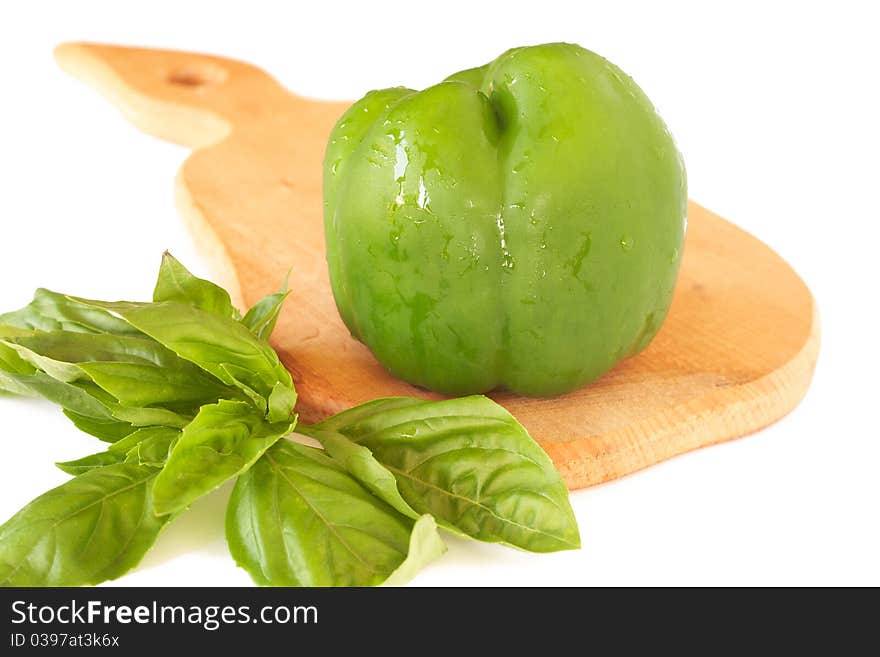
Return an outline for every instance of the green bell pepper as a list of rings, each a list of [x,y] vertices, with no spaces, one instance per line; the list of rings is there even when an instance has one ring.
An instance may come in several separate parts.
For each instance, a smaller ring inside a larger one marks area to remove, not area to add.
[[[669,308],[681,257],[686,221],[687,196],[684,163],[665,125],[642,90],[615,65],[577,45],[558,43],[511,49],[486,66],[462,71],[421,92],[401,87],[370,92],[343,115],[332,132],[325,156],[324,190],[327,257],[336,306],[352,334],[367,345],[387,370],[412,383],[445,393],[468,394],[503,388],[533,397],[563,393],[596,379],[622,359],[644,349],[660,328]]]

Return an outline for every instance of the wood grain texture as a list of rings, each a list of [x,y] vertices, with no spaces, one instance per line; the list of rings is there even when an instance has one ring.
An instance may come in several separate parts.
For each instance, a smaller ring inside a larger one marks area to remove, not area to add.
[[[338,316],[330,289],[324,254],[321,181],[323,151],[328,133],[348,104],[309,100],[288,92],[263,71],[238,61],[199,54],[87,44],[64,44],[55,53],[61,66],[108,97],[139,129],[195,149],[177,176],[177,203],[199,247],[211,263],[217,279],[242,307],[277,289],[289,268],[292,294],[272,341],[297,382],[301,417],[310,422],[376,397],[399,395],[438,397],[390,376],[363,345],[352,339]],[[643,353],[622,363],[598,382],[569,394],[549,399],[529,399],[502,392],[492,395],[524,424],[550,455],[571,488],[584,487],[619,477],[689,450],[746,435],[775,421],[795,407],[808,389],[819,348],[819,322],[813,298],[801,279],[778,255],[754,237],[692,202],[681,273],[670,313],[658,336]]]

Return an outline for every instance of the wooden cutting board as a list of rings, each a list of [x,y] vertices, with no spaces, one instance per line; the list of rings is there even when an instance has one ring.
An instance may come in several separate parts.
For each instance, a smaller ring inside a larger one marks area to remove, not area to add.
[[[262,70],[235,60],[189,53],[85,44],[64,44],[55,51],[61,67],[99,90],[143,131],[194,149],[176,178],[179,209],[216,276],[242,308],[276,289],[291,266],[291,296],[272,340],[297,384],[303,421],[313,421],[373,398],[397,395],[437,397],[388,375],[366,348],[351,337],[338,316],[330,289],[324,254],[321,181],[323,152],[328,133],[349,103],[316,101],[291,94]],[[808,389],[820,345],[816,303],[800,278],[776,253],[754,237],[692,202],[681,272],[670,314],[651,346],[592,385],[555,399],[530,399],[503,393],[492,395],[524,424],[549,454],[571,488],[584,487],[619,477],[689,450],[746,435],[772,423],[793,409]]]

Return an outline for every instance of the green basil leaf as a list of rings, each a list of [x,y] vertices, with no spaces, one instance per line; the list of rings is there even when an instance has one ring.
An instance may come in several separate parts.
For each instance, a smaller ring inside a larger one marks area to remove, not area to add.
[[[160,514],[170,513],[186,507],[200,497],[215,489],[225,481],[248,469],[273,443],[293,430],[296,420],[269,424],[250,403],[239,401],[222,400],[215,404],[203,406],[193,421],[185,427],[155,484],[153,492],[155,511]]]
[[[350,413],[346,421],[333,418],[314,426],[325,431],[328,426],[371,451],[375,459],[394,474],[401,497],[418,513],[430,513],[441,522],[479,540],[504,543],[530,551],[547,552],[581,547],[577,524],[569,502],[567,488],[549,458],[525,430],[506,410],[482,395],[435,402],[402,403],[398,400],[380,400],[371,404],[370,412]]]
[[[245,368],[232,363],[223,363],[219,367],[234,387],[238,388],[253,404],[257,408],[261,410],[264,414],[268,412],[268,402],[266,397],[244,382],[252,376],[251,371]]]
[[[36,291],[32,302],[20,310],[0,315],[0,323],[27,329],[34,329],[43,331],[60,330],[75,332],[110,333],[120,335],[136,334],[140,332],[123,320],[115,317],[107,311],[79,302],[61,294],[41,288]]]
[[[161,467],[166,461],[171,449],[181,434],[179,429],[167,427],[147,427],[136,430],[109,446],[107,450],[86,456],[76,460],[56,463],[57,467],[68,474],[77,475],[91,469],[122,462]]]
[[[16,378],[1,370],[0,371],[0,394],[5,395],[27,396],[32,397],[37,395],[29,388],[19,383]]]
[[[5,344],[18,352],[21,357],[60,381],[69,382],[88,378],[108,392],[124,406],[146,406],[190,402],[197,406],[221,397],[237,396],[235,392],[194,364],[179,357],[173,352],[147,336],[121,336],[106,334],[74,333],[67,331],[49,331],[4,338]]]
[[[191,417],[168,409],[153,408],[125,407],[118,404],[107,392],[90,382],[80,382],[66,383],[49,376],[40,371],[30,375],[5,373],[14,383],[29,391],[36,396],[40,396],[61,406],[76,425],[104,440],[117,440],[119,433],[126,431],[126,425],[145,426],[162,425],[182,428],[190,422]]]
[[[108,442],[116,442],[129,435],[137,429],[132,424],[118,420],[112,417],[107,419],[94,418],[81,415],[68,409],[62,409],[62,411],[73,423],[78,429],[103,441]]]
[[[84,391],[103,406],[113,419],[128,423],[137,427],[144,427],[158,425],[181,428],[185,426],[191,421],[198,409],[187,409],[182,412],[177,412],[167,408],[149,407],[129,407],[120,405],[113,396],[106,391],[92,383],[77,382],[71,385]]]
[[[269,422],[282,422],[288,420],[296,403],[297,396],[292,386],[282,382],[275,383],[275,385],[268,399],[268,409],[267,418]]]
[[[319,450],[284,440],[277,443],[249,470],[239,477],[229,502],[226,523],[227,543],[236,562],[248,572],[257,584],[273,586],[364,586],[381,584],[400,568],[400,578],[411,573],[414,567],[435,557],[444,549],[429,520],[423,521],[414,532],[414,523],[377,498]]]
[[[31,329],[26,329],[9,325],[0,324],[0,340],[7,341],[13,341],[18,338],[30,336],[38,332]]]
[[[118,577],[134,567],[152,545],[169,516],[159,517],[152,510],[151,487],[158,470],[152,467],[129,464],[116,464],[90,470],[33,500],[0,528],[0,586],[69,586],[92,585]]]
[[[110,451],[103,451],[86,456],[79,459],[68,461],[55,463],[56,467],[68,474],[76,476],[90,470],[124,462],[124,456]]]
[[[171,427],[156,426],[142,428],[124,439],[110,446],[107,450],[124,457],[126,462],[132,462],[144,465],[164,466],[167,461],[174,446],[181,436],[181,430]]]
[[[126,302],[110,303],[82,300],[88,303],[115,313],[183,358],[194,363],[226,384],[255,392],[264,400],[268,400],[278,382],[293,391],[293,384],[290,376],[269,344],[257,338],[239,322],[175,302],[166,302],[142,304]],[[287,411],[288,416],[293,410],[292,405]]]
[[[66,383],[58,380],[40,371],[30,375],[7,373],[15,382],[31,391],[33,395],[42,397],[57,404],[63,408],[79,415],[104,421],[113,421],[113,417],[107,405],[98,400],[95,395],[100,389],[90,383]]]
[[[15,350],[14,350],[0,341],[0,391],[25,396],[35,396],[36,394],[33,390],[16,379],[16,375],[33,375],[36,371],[35,367],[21,358]]]
[[[138,363],[106,362],[95,362],[79,364],[83,372],[96,384],[109,393],[123,405],[127,406],[180,405],[190,405],[195,408],[219,398],[240,396],[238,391],[225,386],[200,370],[190,371],[186,368],[178,369]]]
[[[160,440],[156,440],[146,441],[134,448],[126,457],[125,462],[134,463],[141,465],[151,465],[157,467],[162,467],[166,463],[175,444],[175,441],[164,443]]]
[[[182,265],[179,261],[166,251],[163,256],[157,281],[153,295],[153,302],[172,301],[192,306],[201,310],[237,320],[241,316],[232,304],[228,292],[221,287],[209,281],[196,277]]]
[[[431,515],[425,514],[417,519],[412,529],[407,557],[401,565],[397,567],[382,584],[382,586],[403,586],[428,564],[444,554],[447,549],[438,532],[435,520]]]
[[[4,347],[12,350],[18,355],[20,359],[30,364],[36,369],[41,370],[53,378],[63,382],[71,382],[87,379],[86,375],[77,367],[69,363],[56,361],[30,349],[18,342],[34,335],[31,331],[27,334],[14,337],[0,334],[0,343]],[[93,335],[91,334],[84,334],[68,333],[72,335]],[[59,331],[56,333],[65,333]]]
[[[393,397],[376,399],[351,408],[332,416],[314,425],[314,428],[330,431],[339,431],[344,428],[350,433],[357,431],[359,422],[374,417],[379,411],[388,411],[400,408],[419,407],[424,403],[423,399],[404,397]]]
[[[395,476],[375,459],[369,449],[353,442],[340,433],[313,429],[306,427],[300,427],[297,432],[319,441],[327,454],[361,484],[400,513],[415,520],[421,516],[400,495]]]
[[[63,330],[20,332],[16,335],[5,337],[5,341],[24,348],[52,360],[72,364],[90,362],[121,362],[151,364],[158,367],[181,368],[186,367],[198,373],[197,368],[151,338],[143,334],[133,335],[121,335],[90,333],[79,333]]]
[[[127,407],[115,404],[112,409],[112,417],[137,427],[164,426],[182,428],[188,425],[193,420],[191,416],[175,412],[167,409],[159,408]]]
[[[287,288],[287,279],[280,292],[266,296],[261,299],[248,310],[241,322],[255,335],[259,338],[268,341],[277,322],[278,317],[289,292]]]
[[[0,341],[0,371],[22,374],[33,374],[35,370],[34,366],[23,359],[14,349]]]

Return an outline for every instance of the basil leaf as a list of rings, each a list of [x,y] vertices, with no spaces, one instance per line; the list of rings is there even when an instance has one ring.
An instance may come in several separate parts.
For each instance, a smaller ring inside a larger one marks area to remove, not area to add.
[[[396,399],[374,401],[367,412],[349,412],[346,419],[331,418],[314,426],[324,431],[328,426],[370,450],[377,461],[394,474],[401,497],[418,513],[426,513],[476,539],[504,543],[537,553],[579,548],[580,540],[576,521],[569,502],[567,488],[549,458],[525,430],[506,410],[482,395],[435,402],[404,403]]]
[[[123,462],[162,467],[166,461],[170,451],[180,435],[180,430],[167,427],[147,427],[134,431],[129,435],[114,443],[106,450],[76,460],[56,463],[57,467],[68,474],[77,475],[94,468]]]
[[[228,292],[224,289],[209,281],[196,277],[182,265],[179,261],[166,251],[163,256],[156,285],[154,290],[153,297],[154,302],[172,301],[192,306],[201,310],[237,320],[241,316],[232,304]]]
[[[414,532],[414,521],[399,514],[373,495],[319,450],[285,440],[277,443],[249,470],[239,477],[229,502],[226,523],[227,543],[236,562],[248,572],[257,584],[275,586],[364,586],[381,584],[400,568],[399,578],[409,574],[418,565],[438,556],[444,549],[429,519],[422,522]]]
[[[124,406],[148,406],[160,404],[191,402],[197,407],[203,403],[227,396],[237,396],[234,391],[192,363],[183,359],[148,336],[120,336],[105,334],[75,333],[64,331],[49,331],[4,338],[5,344],[19,352],[20,356],[60,381],[69,382],[88,378],[108,392]]]
[[[35,370],[34,366],[22,359],[16,351],[2,342],[0,342],[0,371],[23,374],[32,374]]]
[[[226,384],[257,393],[263,399],[268,400],[278,382],[293,391],[293,384],[288,371],[284,368],[274,350],[264,341],[258,339],[239,322],[175,302],[167,302],[140,304],[127,302],[109,303],[94,301],[83,301],[115,313],[183,358],[194,363]],[[279,420],[277,407],[270,420]],[[283,415],[288,417],[293,409],[292,404]],[[268,408],[265,401],[261,408]]]
[[[287,289],[287,279],[280,292],[266,296],[261,299],[248,310],[241,322],[255,335],[259,338],[268,341],[276,325],[278,316],[289,293]]]
[[[239,397],[238,392],[223,385],[218,381],[198,371],[192,372],[186,370],[135,363],[107,362],[95,362],[79,364],[83,372],[96,384],[109,393],[125,406],[148,406],[173,404],[178,407],[188,405],[194,410],[203,404],[224,397]]]
[[[137,335],[138,331],[123,320],[115,317],[108,312],[80,302],[61,294],[41,288],[36,291],[32,302],[20,310],[0,315],[0,324],[45,331],[60,330],[75,332],[110,333],[120,335],[132,334]]]
[[[63,408],[79,415],[104,421],[113,421],[113,417],[108,406],[98,400],[93,393],[97,393],[100,389],[90,383],[66,383],[58,380],[40,371],[30,375],[7,373],[15,382],[30,391],[33,395],[42,397],[57,404]]]
[[[435,520],[431,515],[425,514],[417,519],[412,529],[407,556],[403,563],[383,582],[381,586],[403,586],[428,564],[444,554],[447,549],[438,532]]]
[[[79,333],[63,330],[29,331],[2,338],[13,347],[17,345],[54,361],[72,364],[90,362],[124,362],[154,365],[158,367],[183,368],[201,374],[197,368],[151,338],[143,334],[133,335],[121,335],[90,333]]]
[[[292,386],[279,381],[274,386],[267,401],[268,409],[267,419],[271,422],[278,422],[288,420],[296,403],[297,395]]]
[[[14,336],[9,335],[8,327],[0,327],[0,345],[15,352],[20,359],[30,364],[37,370],[41,370],[53,378],[63,382],[71,382],[87,378],[81,370],[74,365],[45,357],[39,353],[34,351],[19,343],[20,340],[25,340],[29,337],[33,337],[34,332],[22,332],[17,329],[18,334]],[[75,332],[69,335],[77,335]]]
[[[168,409],[156,408],[125,407],[120,405],[107,392],[90,382],[77,382],[69,383],[58,380],[40,371],[33,374],[4,373],[12,382],[35,396],[40,396],[61,406],[77,426],[82,426],[87,432],[104,440],[116,440],[119,432],[124,432],[127,425],[143,426],[160,425],[182,427],[189,423],[191,417]]]
[[[151,487],[158,470],[152,467],[129,464],[116,464],[90,470],[33,500],[0,528],[0,586],[70,586],[91,585],[118,577],[136,565],[151,546],[169,517],[157,517],[152,510]]]
[[[400,495],[394,475],[374,458],[370,450],[351,441],[340,433],[313,429],[306,427],[300,427],[297,432],[319,441],[327,454],[361,484],[400,513],[415,520],[421,516]]]
[[[185,427],[155,484],[153,492],[156,513],[165,514],[184,508],[200,497],[215,489],[225,481],[248,469],[273,443],[293,430],[296,420],[270,424],[265,421],[261,413],[248,402],[221,400],[217,404],[203,406],[193,421]]]
[[[89,417],[82,415],[68,409],[62,409],[62,411],[73,423],[78,429],[103,441],[108,442],[115,442],[129,435],[137,429],[132,424],[112,418],[104,419]]]
[[[17,375],[33,375],[36,371],[33,365],[25,361],[10,347],[0,342],[0,391],[25,396],[35,396],[36,394],[32,389],[17,380]]]
[[[329,431],[339,431],[344,428],[350,433],[358,431],[358,422],[374,417],[379,411],[389,411],[395,409],[403,409],[411,407],[419,407],[424,403],[423,399],[404,397],[393,397],[376,399],[351,408],[330,417],[312,426]]]
[[[124,455],[108,451],[103,451],[74,460],[62,462],[56,462],[55,465],[64,472],[76,476],[93,469],[124,462]]]
[[[112,417],[137,427],[164,426],[182,428],[188,425],[193,417],[166,409],[160,408],[127,407],[115,404],[112,409]]]
[[[142,428],[120,441],[110,446],[107,450],[124,458],[126,462],[130,462],[145,465],[163,466],[167,461],[174,446],[181,436],[181,430],[172,427],[157,426]]]
[[[73,384],[69,384],[82,390],[102,405],[113,419],[128,423],[137,427],[160,425],[181,428],[189,423],[197,410],[191,413],[185,412],[181,413],[165,408],[141,407],[129,407],[120,405],[114,397],[101,388],[91,383],[78,382]]]

